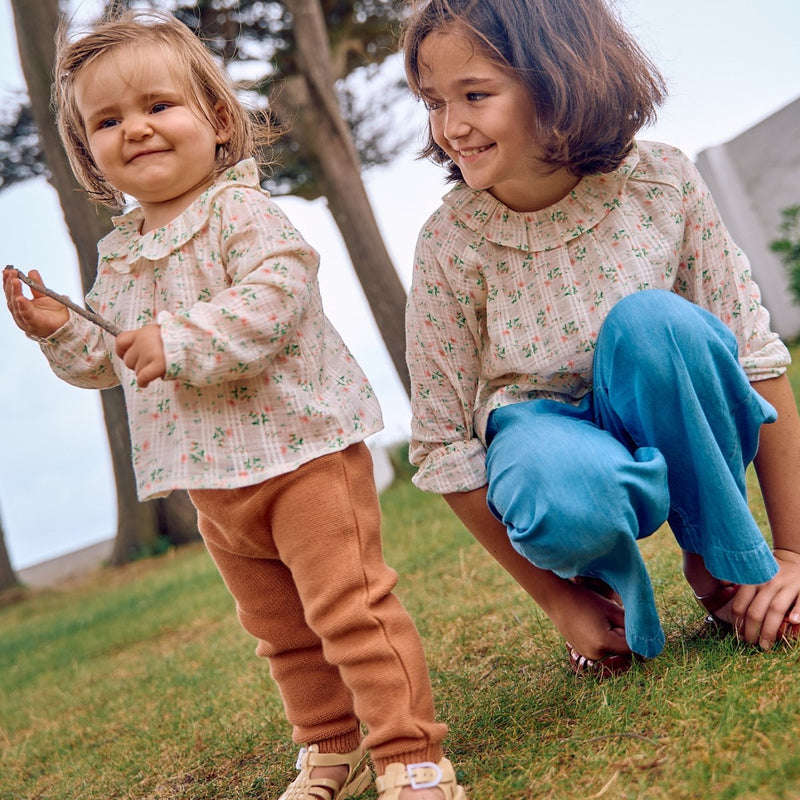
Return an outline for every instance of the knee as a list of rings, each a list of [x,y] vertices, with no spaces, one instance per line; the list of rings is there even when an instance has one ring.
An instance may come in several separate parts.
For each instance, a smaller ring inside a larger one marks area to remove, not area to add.
[[[610,458],[592,465],[591,459],[576,459],[575,472],[569,479],[562,473],[557,484],[546,481],[528,488],[524,501],[509,510],[504,519],[511,543],[517,551],[537,566],[567,577],[581,573],[585,566],[616,550],[621,539],[630,541],[650,535],[665,521],[669,508],[666,464],[660,452],[653,448],[640,448],[632,456],[620,446],[620,457],[612,464]]]
[[[324,641],[330,642],[369,629],[376,619],[384,617],[397,601],[393,592],[398,580],[397,572],[384,563],[377,568],[352,556],[353,567],[336,570],[335,566],[330,574],[325,577],[318,573],[314,582],[314,588],[301,589],[305,618],[310,628]]]
[[[634,538],[637,526],[635,514],[621,484],[613,481],[595,480],[584,473],[574,479],[561,482],[557,485],[544,481],[522,485],[510,504],[500,516],[507,529],[510,541],[517,551],[537,566],[566,576],[578,573],[579,565],[591,562],[608,549],[611,543],[621,534]]]
[[[574,506],[567,509],[551,509],[529,521],[526,527],[508,526],[509,540],[516,551],[539,568],[551,571],[564,578],[584,573],[586,567],[614,550],[620,538],[634,539],[635,519],[630,507],[618,506],[610,513],[608,507],[591,509],[587,507],[579,508]],[[547,503],[540,503],[543,509]]]
[[[602,326],[598,339],[595,364],[602,383],[605,375],[618,374],[621,368],[629,375],[647,375],[648,385],[658,387],[660,378],[668,383],[667,389],[673,387],[675,364],[694,372],[704,373],[710,360],[717,364],[721,362],[738,363],[738,346],[734,335],[719,319],[706,310],[671,292],[663,290],[645,290],[625,297],[612,308]]]
[[[653,289],[637,292],[623,298],[613,306],[601,328],[600,338],[611,339],[618,347],[628,343],[637,353],[650,350],[657,352],[665,343],[675,343],[694,340],[705,343],[711,338],[719,338],[731,349],[736,350],[736,341],[731,331],[716,317],[708,311],[670,291]]]

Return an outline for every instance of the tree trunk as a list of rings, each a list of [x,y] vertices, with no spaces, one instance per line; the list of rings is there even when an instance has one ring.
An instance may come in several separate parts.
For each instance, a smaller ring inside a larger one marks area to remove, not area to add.
[[[11,564],[6,545],[4,530],[0,521],[0,593],[18,586],[19,582]]]
[[[293,17],[293,29],[297,48],[296,57],[307,91],[300,93],[296,81],[287,82],[287,98],[300,118],[293,127],[293,135],[303,144],[303,149],[314,157],[320,168],[324,193],[335,221],[341,232],[352,262],[394,366],[407,393],[410,385],[405,356],[404,316],[406,293],[385,246],[361,178],[361,166],[349,130],[341,113],[334,86],[330,49],[320,0],[283,0]],[[290,118],[289,109],[281,108],[281,117]]]
[[[108,211],[92,203],[74,178],[50,112],[50,88],[55,57],[55,39],[59,16],[58,0],[11,0],[22,67],[28,88],[32,108],[53,184],[59,196],[66,223],[78,254],[82,286],[86,293],[96,277],[97,241],[112,228]],[[103,411],[108,434],[117,493],[117,528],[111,564],[123,564],[142,553],[157,553],[163,536],[175,542],[198,538],[195,521],[187,528],[183,509],[187,500],[178,493],[173,497],[149,503],[140,503],[137,498],[131,459],[131,446],[122,389],[118,388],[101,392]],[[181,524],[181,528],[168,531],[160,529],[160,519]],[[175,503],[175,513],[170,513],[169,506]]]

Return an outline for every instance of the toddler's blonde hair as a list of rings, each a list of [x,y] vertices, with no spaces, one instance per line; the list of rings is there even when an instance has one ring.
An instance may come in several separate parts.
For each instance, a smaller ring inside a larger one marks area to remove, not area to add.
[[[277,136],[265,113],[248,110],[239,99],[227,74],[212,53],[190,29],[172,15],[152,10],[125,10],[102,18],[86,33],[71,41],[65,22],[59,29],[52,98],[57,117],[58,129],[74,174],[93,200],[116,210],[125,206],[125,196],[107,181],[92,158],[85,125],[76,104],[75,83],[83,68],[115,50],[126,47],[154,47],[176,73],[185,76],[187,94],[197,111],[217,131],[226,120],[230,126],[230,139],[217,146],[216,175],[244,158],[254,156],[260,148],[268,146]]]

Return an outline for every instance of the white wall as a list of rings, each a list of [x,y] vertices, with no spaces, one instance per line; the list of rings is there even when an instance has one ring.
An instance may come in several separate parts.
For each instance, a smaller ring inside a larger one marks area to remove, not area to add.
[[[770,250],[770,243],[780,236],[781,211],[788,206],[800,204],[800,98],[727,143],[704,150],[698,154],[696,163],[711,191],[727,226],[736,242],[744,251],[750,260],[754,277],[762,291],[762,300],[771,313],[772,328],[785,339],[791,340],[800,337],[800,305],[794,302],[789,290],[786,270],[777,255]]]

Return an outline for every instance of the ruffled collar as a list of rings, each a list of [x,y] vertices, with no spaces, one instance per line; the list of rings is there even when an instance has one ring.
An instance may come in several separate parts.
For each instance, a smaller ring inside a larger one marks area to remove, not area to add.
[[[231,185],[259,188],[258,168],[254,159],[246,159],[225,170],[214,184],[197,197],[187,209],[166,225],[142,235],[140,231],[144,217],[142,209],[138,206],[113,219],[114,229],[99,242],[98,249],[100,260],[109,264],[120,272],[129,272],[139,259],[157,260],[166,257],[194,237],[207,223],[217,195]]]
[[[443,199],[443,203],[450,208],[459,222],[491,242],[526,252],[543,252],[563,246],[597,225],[618,205],[620,196],[628,180],[635,171],[640,159],[638,148],[636,144],[615,172],[589,176],[582,179],[569,194],[555,204],[535,212],[515,212],[493,197],[488,191],[474,190],[462,184],[450,191]]]

